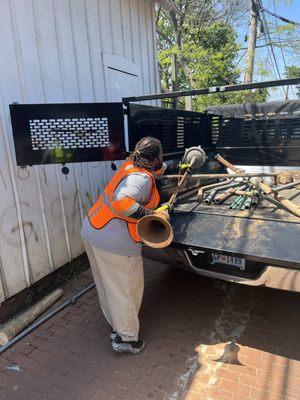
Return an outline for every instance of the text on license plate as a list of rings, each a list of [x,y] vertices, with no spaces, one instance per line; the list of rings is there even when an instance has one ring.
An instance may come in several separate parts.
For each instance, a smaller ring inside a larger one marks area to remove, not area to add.
[[[246,269],[245,268],[245,260],[246,259],[233,256],[229,256],[221,254],[212,253],[212,263],[214,264],[218,263],[225,264],[238,267],[239,268],[242,270]]]

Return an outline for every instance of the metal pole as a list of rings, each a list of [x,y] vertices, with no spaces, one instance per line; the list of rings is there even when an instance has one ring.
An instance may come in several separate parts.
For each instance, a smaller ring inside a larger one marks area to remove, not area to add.
[[[256,173],[226,174],[191,174],[190,173],[189,178],[199,179],[206,178],[211,179],[232,178],[237,178],[258,177],[262,177],[271,176],[271,177],[280,175],[283,172],[275,173],[267,173],[263,172],[265,173]],[[166,175],[164,176],[158,177],[155,179],[177,179],[182,177],[182,175]]]
[[[278,192],[292,188],[293,188],[298,185],[300,185],[300,181],[297,181],[290,183],[280,186],[276,187],[277,188],[272,189],[272,193],[278,193]]]
[[[130,102],[142,101],[158,99],[170,98],[190,96],[200,95],[204,95],[219,92],[230,92],[263,88],[280,86],[289,85],[296,85],[300,84],[300,77],[296,77],[298,78],[293,78],[260,82],[223,86],[218,86],[200,89],[189,90],[183,91],[154,94],[132,97],[124,97],[122,100],[124,104],[128,104]]]

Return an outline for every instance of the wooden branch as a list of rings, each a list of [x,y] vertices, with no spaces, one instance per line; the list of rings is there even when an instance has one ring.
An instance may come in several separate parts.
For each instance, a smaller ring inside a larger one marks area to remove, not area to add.
[[[157,28],[156,30],[159,35],[171,45],[173,46],[174,44],[171,39],[162,32]]]
[[[160,6],[157,12],[156,22],[156,26],[157,26],[160,16],[161,10],[161,6]]]

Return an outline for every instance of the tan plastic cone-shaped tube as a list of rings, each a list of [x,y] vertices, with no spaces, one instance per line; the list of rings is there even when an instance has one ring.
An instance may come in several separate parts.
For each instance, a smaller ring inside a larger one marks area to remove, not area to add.
[[[172,242],[174,235],[173,230],[169,222],[170,218],[168,212],[157,212],[152,215],[146,216],[140,219],[137,225],[137,231],[143,242],[150,247],[155,248],[163,248],[168,246]]]

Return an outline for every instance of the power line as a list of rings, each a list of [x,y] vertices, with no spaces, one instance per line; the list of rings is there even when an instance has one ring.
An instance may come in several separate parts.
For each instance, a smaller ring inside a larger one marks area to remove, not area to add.
[[[236,63],[236,66],[238,66],[242,59],[243,59],[247,52],[247,49],[245,49],[244,52],[240,57]]]
[[[285,43],[290,43],[290,41],[288,40],[282,40],[282,38],[280,42],[275,42],[273,40],[270,44],[270,42],[268,42],[264,44],[257,45],[256,48],[270,47],[271,43],[275,46],[281,46]],[[237,50],[240,51],[247,50],[247,47],[241,47]],[[300,43],[300,39],[299,39],[295,41]],[[295,50],[294,49],[293,54],[297,51]],[[287,49],[284,50],[288,51]],[[264,39],[265,41],[265,38]]]
[[[266,62],[268,64],[269,64],[273,71],[274,75],[276,75],[276,71],[274,61],[272,57],[272,54],[270,54],[270,47],[267,48],[268,56]],[[286,94],[283,87],[281,86],[280,88],[283,93],[284,98]]]
[[[279,47],[281,51],[283,61],[286,73],[287,73],[287,66],[285,56],[282,45],[281,44],[281,40],[280,36],[278,32],[278,25],[277,20],[275,17],[275,21],[277,33],[279,43]],[[275,0],[273,0],[274,13],[276,14],[276,7]],[[288,93],[289,87],[288,85],[286,92],[286,96],[288,97]]]
[[[266,18],[265,13],[263,10],[263,8],[261,0],[258,0],[258,4],[260,9],[262,10],[261,14],[262,18],[261,22],[262,22],[264,28],[270,44],[270,48],[271,52],[274,62],[275,66],[279,79],[281,79],[281,75],[277,61],[272,41],[269,30],[268,24]],[[285,93],[286,98],[288,98],[288,94],[286,90]]]
[[[278,19],[282,20],[284,22],[292,24],[298,26],[300,26],[300,23],[292,20],[290,20],[277,14],[276,15],[276,10],[275,13],[274,13],[262,6],[262,4],[261,3],[260,7],[263,11],[269,14]]]

